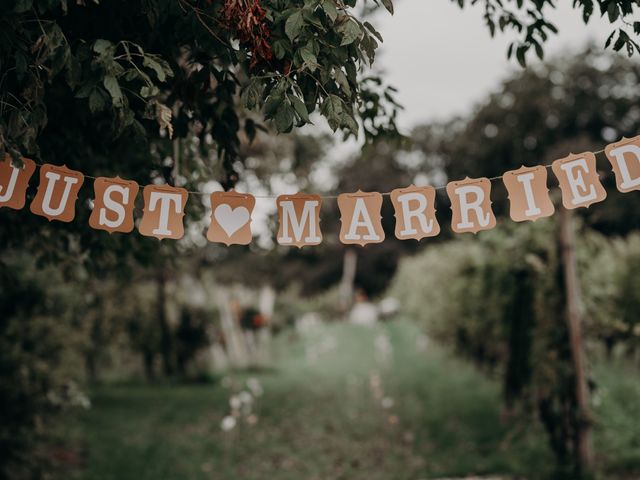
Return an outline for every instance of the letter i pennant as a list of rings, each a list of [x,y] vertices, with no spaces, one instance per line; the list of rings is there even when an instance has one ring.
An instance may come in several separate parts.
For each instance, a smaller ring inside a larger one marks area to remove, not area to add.
[[[522,166],[520,169],[508,171],[503,176],[503,181],[507,189],[510,202],[510,216],[515,222],[530,221],[534,221],[542,217],[547,217],[553,215],[555,208],[548,194],[547,181],[547,171],[544,166],[528,167]]]

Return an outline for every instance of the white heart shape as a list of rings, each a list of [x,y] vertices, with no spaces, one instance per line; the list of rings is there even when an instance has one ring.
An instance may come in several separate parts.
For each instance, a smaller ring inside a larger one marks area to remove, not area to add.
[[[227,204],[221,204],[214,210],[214,217],[226,234],[230,237],[247,223],[250,219],[250,214],[247,208],[240,206],[233,209]]]

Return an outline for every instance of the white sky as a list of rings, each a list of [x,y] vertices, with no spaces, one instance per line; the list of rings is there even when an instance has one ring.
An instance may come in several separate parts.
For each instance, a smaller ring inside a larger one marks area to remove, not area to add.
[[[405,108],[399,119],[400,127],[406,129],[424,121],[447,118],[453,115],[467,112],[511,72],[520,68],[515,59],[507,60],[506,53],[513,34],[509,33],[491,38],[482,18],[483,9],[478,6],[461,9],[450,0],[396,0],[394,16],[382,10],[372,22],[382,34],[384,40],[374,66],[382,70],[387,81],[399,89],[398,98]],[[559,28],[559,34],[552,36],[545,46],[545,57],[579,49],[592,40],[602,48],[612,28],[608,21],[595,14],[588,25],[584,25],[579,11],[571,8],[572,0],[557,0],[558,10],[547,10],[549,19]]]

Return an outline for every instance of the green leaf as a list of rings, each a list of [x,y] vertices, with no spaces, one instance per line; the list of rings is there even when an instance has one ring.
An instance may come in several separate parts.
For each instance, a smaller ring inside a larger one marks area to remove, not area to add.
[[[103,96],[98,88],[92,90],[89,96],[89,107],[91,112],[94,113],[101,111],[104,109],[105,104]]]
[[[308,111],[303,101],[295,96],[289,97],[295,111],[301,119],[306,123],[310,123]]]
[[[90,83],[85,83],[77,90],[75,94],[75,98],[86,98],[90,96],[93,91],[95,87],[95,85]]]
[[[346,94],[350,97],[352,94],[351,88],[348,81],[347,77],[343,71],[338,68],[334,68],[334,75],[335,79],[338,84]]]
[[[365,20],[364,25],[381,43],[383,42],[383,38],[381,34],[376,30],[370,22],[366,21]]]
[[[144,98],[147,98],[155,96],[159,93],[159,88],[154,85],[150,86],[145,86],[141,87],[140,91],[140,95]]]
[[[16,51],[15,57],[16,71],[17,76],[20,81],[28,69],[28,65],[26,56],[20,51]]]
[[[264,104],[264,113],[266,118],[273,118],[276,112],[280,105],[283,101],[282,98],[278,98],[271,95],[266,100]]]
[[[259,93],[256,82],[251,81],[244,89],[241,94],[241,99],[243,104],[247,109],[251,110],[255,108],[259,100]]]
[[[534,45],[536,53],[540,60],[543,60],[544,58],[544,54],[542,46],[539,43],[535,42]]]
[[[610,45],[616,33],[615,29],[608,37],[605,44],[605,48],[608,48]]]
[[[335,22],[336,19],[338,15],[338,13],[334,0],[323,0],[322,4],[322,8],[325,13],[327,16],[331,21],[331,22]]]
[[[610,2],[608,6],[607,11],[608,17],[610,22],[613,23],[617,20],[618,17],[620,12],[618,6],[616,2]]]
[[[301,11],[297,11],[287,18],[285,25],[285,33],[292,42],[300,33],[304,24],[303,16]]]
[[[255,122],[251,119],[246,119],[245,122],[244,128],[245,134],[246,134],[250,144],[253,143],[254,140],[256,136],[257,130]]]
[[[325,100],[322,105],[321,112],[326,118],[328,122],[330,127],[334,131],[338,129],[341,123],[342,109],[342,100],[337,96],[331,93]]]
[[[280,60],[284,58],[287,52],[287,48],[288,42],[286,39],[279,39],[274,42],[271,48],[273,53],[276,58]]]
[[[386,9],[393,15],[394,13],[394,9],[393,4],[391,0],[381,0],[381,2]]]
[[[33,0],[17,0],[12,10],[16,13],[23,13],[31,9],[32,8]]]
[[[343,125],[353,134],[357,136],[359,131],[359,128],[357,123],[355,119],[352,115],[345,111],[341,116],[342,124]]]
[[[522,68],[526,68],[526,60],[525,55],[527,50],[526,47],[521,46],[517,48],[516,53],[516,57],[518,62],[521,66]]]
[[[377,41],[371,36],[365,36],[361,42],[361,46],[367,56],[370,65],[372,65],[374,61],[375,57],[375,52],[378,47]]]
[[[274,118],[277,130],[281,133],[285,133],[291,131],[293,124],[294,116],[294,112],[291,106],[287,102],[282,102],[279,107]]]
[[[100,39],[96,40],[93,46],[93,51],[101,55],[107,54],[109,50],[113,49],[113,45],[110,41],[103,39]]]
[[[359,25],[353,20],[350,19],[342,24],[336,29],[342,36],[341,46],[348,45],[352,43],[360,37],[362,33]]]
[[[167,75],[172,77],[173,73],[170,68],[166,62],[161,62],[155,59],[148,55],[145,55],[143,59],[143,65],[154,70],[159,81],[165,82]]]
[[[300,54],[305,64],[310,67],[311,71],[313,71],[318,68],[318,61],[316,56],[313,51],[311,44],[307,44],[300,50]]]
[[[104,86],[111,96],[113,105],[117,107],[123,106],[123,96],[119,84],[117,80],[114,76],[109,75],[104,77],[103,82]]]

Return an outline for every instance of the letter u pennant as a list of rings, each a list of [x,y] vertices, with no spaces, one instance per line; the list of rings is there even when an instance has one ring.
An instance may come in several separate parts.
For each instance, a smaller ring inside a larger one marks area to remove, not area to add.
[[[6,154],[4,161],[0,162],[0,207],[7,207],[12,209],[19,210],[24,207],[29,180],[35,171],[36,165],[31,159],[22,158],[23,166],[22,168],[12,165],[10,154]]]
[[[80,172],[72,170],[64,166],[57,166],[46,164],[40,168],[40,181],[36,195],[30,206],[31,213],[46,217],[49,221],[56,220],[64,222],[71,222],[75,216],[75,205],[78,193],[84,181],[84,175]]]

